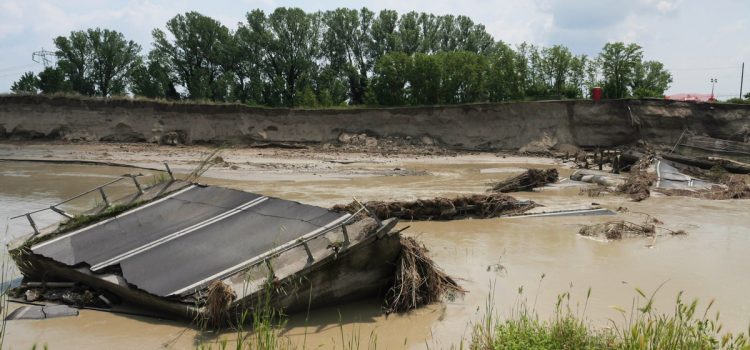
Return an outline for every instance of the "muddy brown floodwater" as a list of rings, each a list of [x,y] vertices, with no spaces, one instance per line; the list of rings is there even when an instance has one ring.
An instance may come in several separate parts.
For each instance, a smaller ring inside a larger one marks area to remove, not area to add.
[[[401,222],[400,227],[411,226],[405,233],[417,237],[428,247],[435,261],[468,291],[464,296],[402,315],[383,316],[379,300],[365,300],[290,316],[283,332],[295,344],[305,343],[307,348],[337,348],[356,337],[363,346],[374,340],[380,348],[446,348],[470,337],[470,325],[484,316],[487,299],[493,300],[496,312],[506,317],[519,299],[528,299],[543,319],[552,315],[558,294],[570,291],[572,308],[583,307],[589,287],[592,292],[585,311],[594,326],[608,326],[608,319],[620,319],[615,306],[629,310],[639,288],[648,294],[656,291],[656,307],[670,313],[678,292],[685,291],[685,299],[698,298],[703,307],[713,300],[727,331],[746,331],[750,321],[750,278],[746,270],[750,264],[750,201],[708,201],[688,198],[656,196],[636,204],[621,196],[605,195],[593,198],[579,194],[579,188],[562,184],[539,191],[512,194],[520,199],[531,199],[545,205],[581,206],[595,202],[611,209],[625,207],[629,210],[616,216],[638,223],[646,212],[663,221],[666,228],[687,230],[688,235],[604,242],[581,237],[576,234],[581,225],[612,220],[612,216],[516,218],[438,222]],[[561,167],[553,160],[541,158],[498,157],[488,154],[451,157],[406,157],[388,160],[351,156],[345,164],[336,163],[337,176],[295,175],[284,166],[258,175],[249,169],[258,159],[243,160],[244,168],[212,170],[200,181],[323,206],[349,202],[354,195],[361,200],[410,199],[485,192],[488,183],[519,173],[525,167]],[[27,348],[34,344],[47,344],[53,349],[93,348],[179,348],[194,347],[197,341],[215,341],[179,323],[83,310],[80,317],[41,321],[13,321],[8,324],[6,344],[14,348]],[[0,162],[0,203],[13,205],[2,216],[30,209],[103,182],[123,169],[109,167]],[[296,160],[285,159],[283,163],[322,165],[322,160],[300,155]],[[234,340],[234,334],[223,334],[220,338]],[[560,175],[565,178],[571,171],[563,168]],[[149,164],[148,156],[139,162]],[[64,173],[79,174],[64,178]],[[61,193],[60,184],[68,193]]]

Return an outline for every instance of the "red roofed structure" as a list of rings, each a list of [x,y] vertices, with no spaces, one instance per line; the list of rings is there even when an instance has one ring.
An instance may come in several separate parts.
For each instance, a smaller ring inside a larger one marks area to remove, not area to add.
[[[670,100],[682,101],[689,102],[712,102],[716,101],[714,96],[710,94],[704,94],[690,93],[686,94],[685,93],[681,94],[677,94],[665,96],[665,99]]]

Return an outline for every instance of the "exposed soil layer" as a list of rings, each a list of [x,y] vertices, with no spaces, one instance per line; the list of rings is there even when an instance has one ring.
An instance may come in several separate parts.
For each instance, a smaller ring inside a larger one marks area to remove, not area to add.
[[[389,145],[379,145],[382,140],[397,140],[403,144],[470,150],[525,150],[538,153],[571,145],[579,147],[610,147],[629,144],[642,140],[659,144],[674,144],[685,129],[717,138],[730,139],[737,136],[737,131],[750,129],[750,106],[722,104],[698,104],[659,100],[610,100],[597,103],[583,100],[478,104],[447,106],[380,108],[353,108],[321,110],[261,108],[238,105],[173,103],[135,100],[108,100],[37,96],[0,96],[0,137],[12,140],[51,139],[74,141],[152,142],[172,145],[192,143],[291,144],[331,144],[349,147],[361,141],[359,148],[389,149]]]

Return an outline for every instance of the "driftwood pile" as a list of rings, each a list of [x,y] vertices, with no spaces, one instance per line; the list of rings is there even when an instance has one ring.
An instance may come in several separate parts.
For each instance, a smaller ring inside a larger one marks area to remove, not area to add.
[[[404,312],[435,302],[440,301],[443,296],[451,296],[464,290],[449,276],[438,267],[427,254],[428,250],[411,237],[401,237],[402,250],[397,263],[396,274],[392,287],[387,291],[385,301],[385,313]]]
[[[461,196],[453,199],[439,197],[432,199],[428,199],[412,201],[369,201],[364,204],[369,211],[380,219],[397,218],[405,220],[450,220],[470,217],[475,218],[489,218],[504,215],[514,215],[522,213],[536,206],[533,201],[520,201],[508,195],[500,194]],[[361,207],[356,201],[346,205],[336,205],[331,209],[338,212],[356,213]]]
[[[525,191],[529,191],[534,188],[544,186],[550,183],[555,183],[558,179],[558,173],[556,169],[528,169],[527,171],[521,174],[497,183],[493,184],[490,192],[496,192],[503,193]]]

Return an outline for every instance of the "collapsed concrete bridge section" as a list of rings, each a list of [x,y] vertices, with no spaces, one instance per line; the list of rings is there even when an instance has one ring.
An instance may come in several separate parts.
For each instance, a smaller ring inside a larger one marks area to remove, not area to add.
[[[385,108],[300,109],[264,108],[230,104],[201,104],[119,99],[96,99],[36,96],[0,96],[0,139],[20,140],[33,139],[55,139],[75,141],[153,142],[178,143],[238,142],[251,143],[265,142],[316,143],[337,142],[353,134],[364,134],[377,138],[399,138],[430,145],[434,144],[453,149],[490,150],[515,150],[541,143],[552,148],[567,145],[582,147],[610,147],[630,144],[640,140],[656,143],[674,145],[685,130],[715,138],[746,142],[750,139],[750,105],[692,103],[662,100],[607,100],[599,102],[579,100]]]
[[[343,213],[338,213],[322,208],[252,193],[179,181],[172,181],[153,187],[142,194],[137,205],[109,217],[74,228],[43,233],[19,244],[10,251],[27,279],[72,281],[107,290],[124,300],[189,320],[210,311],[203,307],[210,284],[220,281],[234,292],[232,307],[240,309],[240,305],[264,292],[269,283],[285,291],[273,297],[274,306],[295,309],[341,302],[347,299],[382,293],[394,272],[395,261],[400,253],[399,234],[389,234],[397,220],[384,221]]]

